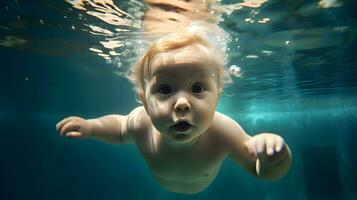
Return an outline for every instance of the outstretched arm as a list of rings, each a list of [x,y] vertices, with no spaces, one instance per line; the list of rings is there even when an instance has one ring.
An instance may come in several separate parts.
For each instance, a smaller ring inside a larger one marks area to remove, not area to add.
[[[64,119],[57,123],[56,128],[60,135],[65,137],[72,138],[91,138],[100,140],[105,142],[112,143],[124,143],[123,136],[126,132],[126,120],[127,116],[115,115],[107,115],[102,117],[93,119],[86,119],[76,116],[71,116]]]
[[[107,115],[102,117],[94,119],[89,119],[88,121],[91,125],[92,129],[92,133],[89,137],[96,139],[106,142],[111,143],[128,143],[128,137],[125,137],[125,141],[123,136],[128,136],[127,131],[126,125],[128,116],[114,115]]]
[[[289,147],[279,135],[268,133],[259,134],[252,137],[247,134],[234,120],[222,114],[218,114],[220,123],[219,122],[220,129],[229,150],[229,155],[240,165],[253,175],[261,179],[268,180],[274,180],[282,177],[289,171],[292,162],[291,153]]]
[[[57,123],[56,128],[60,135],[65,137],[72,138],[91,138],[100,140],[109,143],[134,143],[133,134],[135,131],[140,129],[143,125],[141,122],[140,112],[143,108],[139,107],[132,111],[129,115],[121,116],[123,115],[107,115],[99,118],[91,119],[84,119],[80,117],[74,116],[68,117],[64,119]]]

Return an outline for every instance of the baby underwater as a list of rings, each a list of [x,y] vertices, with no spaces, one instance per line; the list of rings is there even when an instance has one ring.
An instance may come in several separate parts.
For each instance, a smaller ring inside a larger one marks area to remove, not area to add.
[[[68,117],[60,121],[56,126],[57,130],[61,135],[69,138],[91,138],[101,140],[109,143],[128,144],[135,144],[148,164],[156,180],[166,189],[173,192],[191,194],[200,192],[210,185],[217,175],[224,159],[228,156],[253,175],[260,179],[271,180],[280,178],[286,174],[290,168],[292,159],[289,148],[281,136],[271,133],[261,133],[254,136],[249,135],[231,118],[216,111],[216,108],[223,85],[223,64],[216,58],[213,48],[203,39],[197,35],[189,33],[175,33],[161,38],[153,43],[133,69],[131,79],[142,102],[142,106],[135,108],[127,115],[119,115],[113,114],[94,119],[85,119],[74,116]]]

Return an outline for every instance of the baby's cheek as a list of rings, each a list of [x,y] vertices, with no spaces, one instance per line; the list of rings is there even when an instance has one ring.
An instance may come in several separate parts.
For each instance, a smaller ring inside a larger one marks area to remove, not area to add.
[[[165,127],[167,123],[166,121],[168,120],[167,113],[167,106],[165,106],[165,104],[153,98],[148,102],[148,113],[150,117],[155,128],[161,132],[165,131]]]
[[[210,123],[213,118],[215,111],[215,106],[213,102],[207,101],[203,101],[205,102],[199,102],[196,107],[197,111],[197,118],[202,122]]]
[[[156,118],[165,117],[165,115],[167,115],[169,107],[168,107],[167,103],[160,101],[154,98],[150,98],[149,102],[148,103],[149,111],[149,115],[151,116],[155,116]]]

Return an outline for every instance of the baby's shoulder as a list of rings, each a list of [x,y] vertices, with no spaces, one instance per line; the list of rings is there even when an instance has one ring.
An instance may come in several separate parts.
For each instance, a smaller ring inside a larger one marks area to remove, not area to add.
[[[230,126],[234,126],[237,125],[237,121],[236,123],[233,119],[226,115],[217,111],[216,111],[212,122],[212,126],[219,128]]]
[[[127,119],[127,127],[128,131],[133,132],[139,132],[143,131],[148,130],[149,127],[151,127],[151,120],[149,116],[147,114],[144,107],[142,106],[138,106],[140,107],[137,107],[130,112]]]
[[[216,110],[210,129],[211,131],[218,134],[220,137],[225,136],[230,138],[232,137],[236,137],[242,134],[245,134],[244,130],[241,127],[235,120],[228,116],[224,114],[217,111]]]

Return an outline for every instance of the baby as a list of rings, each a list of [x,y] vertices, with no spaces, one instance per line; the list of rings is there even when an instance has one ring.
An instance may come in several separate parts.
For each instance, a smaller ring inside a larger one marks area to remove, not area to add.
[[[156,180],[166,189],[173,192],[191,194],[200,192],[210,185],[217,175],[224,159],[229,156],[250,173],[259,178],[269,180],[278,179],[287,173],[291,164],[291,154],[288,146],[280,136],[272,133],[262,133],[251,137],[231,118],[215,110],[223,87],[222,78],[224,69],[222,62],[217,59],[212,47],[201,37],[195,34],[185,33],[172,33],[154,42],[132,70],[132,79],[142,103],[142,106],[136,108],[127,115],[109,115],[94,119],[85,119],[73,116],[64,119],[56,125],[57,130],[61,136],[72,138],[93,138],[110,143],[127,144],[135,144],[148,164]]]

